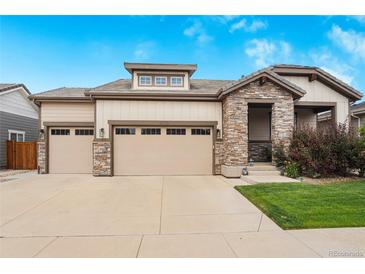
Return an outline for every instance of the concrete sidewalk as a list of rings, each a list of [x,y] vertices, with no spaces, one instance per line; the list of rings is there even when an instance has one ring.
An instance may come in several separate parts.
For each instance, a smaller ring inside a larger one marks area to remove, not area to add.
[[[97,178],[89,175],[33,175],[0,184],[0,257],[7,257],[242,257],[327,257],[341,254],[346,257],[365,256],[365,228],[307,230],[303,231],[283,231],[245,198],[232,188],[232,183],[219,176],[187,176],[113,177]]]

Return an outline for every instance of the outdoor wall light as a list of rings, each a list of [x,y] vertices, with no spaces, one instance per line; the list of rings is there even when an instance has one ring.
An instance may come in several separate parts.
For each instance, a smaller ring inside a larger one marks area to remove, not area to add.
[[[104,128],[101,128],[99,131],[99,135],[102,139],[104,136]]]
[[[40,129],[39,132],[39,139],[42,140],[44,139],[44,129]]]
[[[217,138],[220,138],[221,136],[221,134],[220,129],[217,129],[216,134],[217,134]]]

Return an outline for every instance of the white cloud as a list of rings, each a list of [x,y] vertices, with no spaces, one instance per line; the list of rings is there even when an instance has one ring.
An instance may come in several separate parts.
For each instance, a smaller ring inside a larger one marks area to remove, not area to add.
[[[208,18],[212,18],[212,20],[218,22],[222,24],[227,24],[232,21],[240,17],[239,15],[226,15],[222,16],[213,16]]]
[[[266,39],[253,39],[247,43],[245,51],[246,55],[253,59],[254,59],[256,67],[261,68],[271,65],[275,63],[285,63],[290,58],[291,52],[291,47],[289,43],[284,41],[270,41]]]
[[[245,27],[246,27],[246,19],[242,18],[244,19],[242,19],[239,21],[231,25],[230,30],[229,28],[229,32],[233,33],[235,31],[239,29],[241,29]]]
[[[208,43],[214,40],[214,37],[208,34],[207,33],[203,27],[201,22],[199,21],[195,21],[192,25],[185,29],[184,28],[183,34],[186,36],[196,39],[196,41],[199,45],[203,45]]]
[[[350,66],[336,57],[327,49],[323,48],[324,49],[317,50],[309,54],[310,58],[315,65],[323,69],[336,77],[349,84],[353,83],[354,77],[354,69]]]
[[[203,33],[199,35],[197,39],[199,43],[206,43],[211,42],[214,38],[212,36],[205,34],[207,33]]]
[[[245,18],[244,18],[237,22],[232,24],[229,30],[230,33],[232,33],[240,29],[244,30],[246,32],[255,32],[260,29],[264,29],[267,28],[267,23],[266,23],[263,21],[259,20],[255,20],[253,21],[249,24]]]
[[[183,32],[185,36],[187,36],[191,37],[196,35],[197,34],[201,33],[203,30],[202,31],[202,26],[201,22],[197,21],[198,22],[194,22],[194,24],[184,30],[184,32]]]
[[[265,21],[258,20],[254,20],[251,24],[246,27],[246,31],[249,32],[255,32],[260,29],[266,29],[267,27],[267,23],[263,22]]]
[[[152,41],[145,41],[136,45],[135,49],[133,53],[136,59],[141,60],[145,60],[150,59],[150,58],[154,51],[155,47],[155,43]]]
[[[360,58],[365,59],[365,33],[356,32],[352,30],[346,31],[342,30],[341,27],[337,26],[338,25],[333,25],[332,28],[328,34],[328,36],[332,41],[346,52],[350,53],[351,54],[356,58]]]

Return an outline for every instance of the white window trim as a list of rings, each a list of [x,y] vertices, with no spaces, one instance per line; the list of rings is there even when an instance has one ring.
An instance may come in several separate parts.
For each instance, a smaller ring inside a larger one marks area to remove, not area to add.
[[[170,79],[170,85],[176,87],[182,87],[183,85],[183,77],[181,76],[172,76]],[[173,80],[173,78],[177,78],[181,79],[181,84],[173,84],[172,78]]]
[[[12,132],[14,134],[16,134],[17,138],[16,136],[16,141],[19,141],[18,135],[23,135],[23,141],[25,141],[25,131],[15,130],[13,130],[9,129],[8,132],[8,140],[11,140],[11,136]]]
[[[139,86],[151,86],[152,84],[152,76],[144,75],[139,75],[138,78]],[[146,77],[150,79],[150,84],[143,84],[141,83],[141,79],[142,77]]]
[[[155,86],[167,86],[167,77],[165,76],[155,76],[155,80],[154,78],[155,82]],[[165,84],[157,84],[157,78],[164,78],[165,80]]]

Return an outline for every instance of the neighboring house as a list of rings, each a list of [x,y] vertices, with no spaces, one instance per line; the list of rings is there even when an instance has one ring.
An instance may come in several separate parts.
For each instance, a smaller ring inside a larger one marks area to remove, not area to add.
[[[280,65],[269,67],[246,76],[237,81],[213,80],[198,80],[190,78],[198,67],[194,65],[154,64],[124,63],[125,68],[131,75],[131,79],[125,80],[121,79],[95,88],[61,88],[37,94],[30,97],[41,107],[41,126],[44,131],[44,137],[38,144],[38,158],[40,173],[91,173],[97,176],[128,175],[198,175],[221,174],[227,177],[239,177],[242,171],[251,159],[255,161],[270,161],[272,150],[282,144],[288,147],[294,126],[307,125],[317,128],[317,113],[331,110],[334,122],[344,122],[348,120],[350,103],[359,100],[362,96],[360,92],[319,68],[302,66]]]
[[[365,126],[365,102],[363,102],[352,106],[351,110],[352,116],[352,124],[353,126],[358,128],[362,126]]]
[[[7,155],[6,140],[15,140],[20,142],[27,141],[36,141],[39,134],[39,120],[38,107],[31,101],[27,98],[30,94],[29,90],[22,84],[0,84],[0,168],[5,168],[7,164]]]

